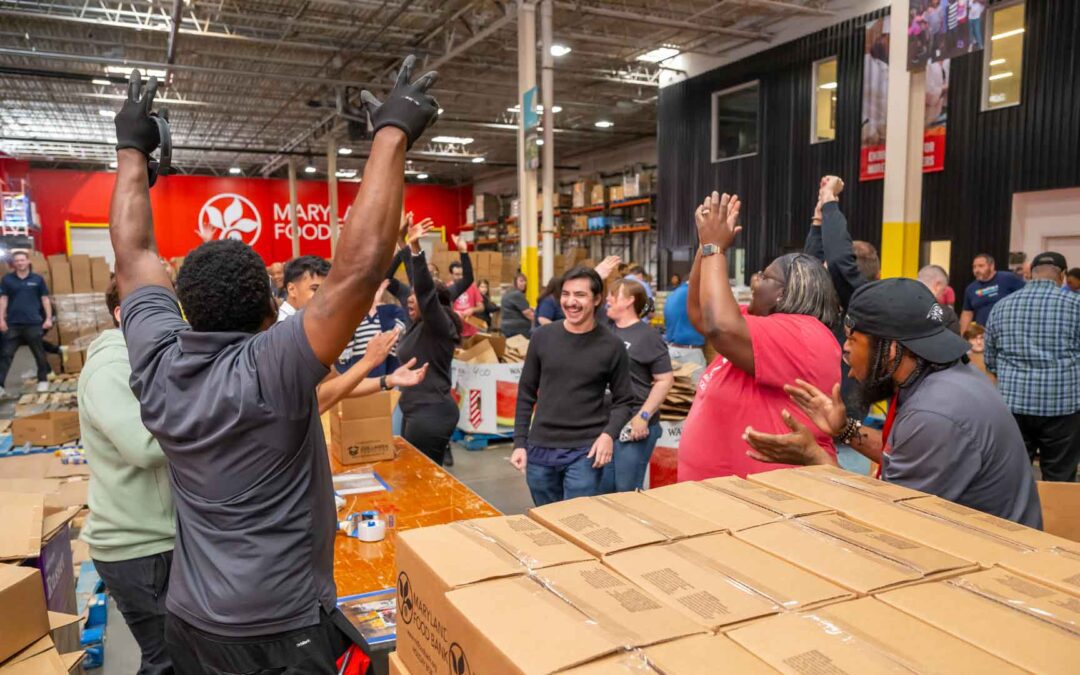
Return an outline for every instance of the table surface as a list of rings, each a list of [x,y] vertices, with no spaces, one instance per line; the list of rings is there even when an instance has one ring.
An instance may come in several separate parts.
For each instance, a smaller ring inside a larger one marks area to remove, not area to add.
[[[338,512],[340,516],[372,509],[395,517],[395,529],[387,531],[386,538],[380,542],[367,543],[340,533],[336,536],[334,574],[339,597],[395,587],[395,532],[467,519],[502,515],[499,511],[404,440],[395,437],[397,457],[393,460],[357,465],[344,465],[331,455],[331,466],[334,474],[372,468],[391,489],[382,492],[346,496],[346,505]]]

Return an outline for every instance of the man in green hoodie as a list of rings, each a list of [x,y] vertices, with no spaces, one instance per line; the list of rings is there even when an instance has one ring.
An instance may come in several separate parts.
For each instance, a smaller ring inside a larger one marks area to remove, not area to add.
[[[88,543],[94,564],[141,649],[140,675],[173,673],[173,666],[164,646],[165,605],[175,534],[175,514],[165,455],[140,418],[140,406],[129,385],[131,370],[126,342],[119,328],[103,332],[90,346],[78,386],[78,403],[83,443],[91,472],[89,495],[90,515],[80,538]],[[106,303],[116,326],[120,325],[120,297],[114,280],[106,293]]]

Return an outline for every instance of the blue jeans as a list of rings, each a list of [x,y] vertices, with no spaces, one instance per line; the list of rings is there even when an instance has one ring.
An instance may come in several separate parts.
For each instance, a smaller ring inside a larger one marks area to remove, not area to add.
[[[566,466],[544,466],[529,462],[526,466],[526,481],[529,488],[535,505],[540,506],[568,499],[597,495],[600,480],[601,470],[592,467],[593,459],[584,455]]]
[[[651,424],[647,437],[639,441],[621,442],[615,441],[613,460],[603,467],[599,493],[603,494],[632,491],[643,488],[646,472],[654,449],[661,434],[660,424]]]

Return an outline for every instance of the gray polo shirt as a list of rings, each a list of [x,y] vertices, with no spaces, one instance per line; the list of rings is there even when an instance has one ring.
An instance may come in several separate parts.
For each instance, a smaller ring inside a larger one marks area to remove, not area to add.
[[[1000,394],[987,377],[969,365],[959,363],[947,369],[927,374],[914,384],[901,390],[897,412],[888,441],[891,451],[883,456],[882,476],[885,480],[923,491],[984,512],[1038,529],[1042,528],[1041,507],[1030,461],[1019,429]]]
[[[176,540],[166,607],[170,612],[196,628],[221,636],[248,637],[284,632],[318,624],[320,604],[328,613],[335,607],[336,591],[333,579],[333,544],[336,522],[331,473],[318,412],[316,386],[329,371],[316,357],[305,335],[300,312],[258,334],[194,332],[183,319],[172,291],[148,285],[125,297],[122,308],[123,327],[132,366],[131,386],[140,403],[143,422],[158,440],[168,460],[177,514]]]

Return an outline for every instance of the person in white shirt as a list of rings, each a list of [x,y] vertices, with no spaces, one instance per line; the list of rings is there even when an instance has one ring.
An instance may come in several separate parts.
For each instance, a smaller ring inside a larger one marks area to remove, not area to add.
[[[305,307],[312,298],[329,273],[330,269],[330,263],[320,256],[308,255],[293,259],[286,264],[284,270],[284,288],[287,296],[278,309],[277,322],[283,321]]]

